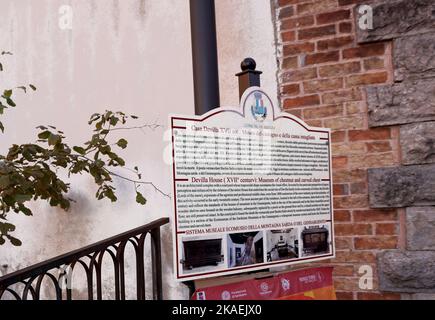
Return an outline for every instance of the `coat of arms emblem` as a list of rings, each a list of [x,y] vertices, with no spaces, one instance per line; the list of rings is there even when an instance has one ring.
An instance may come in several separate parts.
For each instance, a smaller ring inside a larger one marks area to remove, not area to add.
[[[254,95],[255,101],[255,105],[251,105],[251,111],[254,118],[258,121],[264,121],[267,115],[267,109],[264,105],[263,96],[261,92],[255,92]]]

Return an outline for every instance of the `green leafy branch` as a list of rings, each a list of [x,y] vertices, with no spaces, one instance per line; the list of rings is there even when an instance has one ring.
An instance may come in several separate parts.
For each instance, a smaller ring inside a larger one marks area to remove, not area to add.
[[[66,143],[64,133],[53,126],[38,126],[38,138],[36,142],[19,145],[15,144],[10,147],[6,155],[0,155],[0,245],[4,244],[7,238],[13,245],[21,245],[21,241],[10,234],[16,227],[6,219],[9,212],[21,213],[28,216],[32,215],[32,211],[28,206],[28,202],[38,200],[45,200],[52,206],[68,210],[73,200],[67,196],[71,185],[60,178],[58,174],[59,170],[65,170],[69,179],[74,174],[86,174],[91,176],[98,187],[95,197],[99,200],[106,198],[113,202],[117,201],[116,190],[114,183],[114,177],[134,184],[136,202],[142,205],[146,205],[146,199],[139,189],[141,185],[148,185],[167,198],[171,197],[151,182],[142,180],[142,176],[137,166],[132,169],[128,168],[124,159],[117,152],[127,148],[128,142],[124,137],[110,142],[111,133],[120,130],[142,129],[148,128],[153,130],[161,126],[157,124],[148,124],[140,126],[125,126],[128,121],[138,120],[137,116],[107,110],[103,113],[96,113],[91,116],[88,124],[93,126],[93,133],[90,139],[80,146],[71,146]],[[4,90],[2,97],[4,103],[0,104],[0,116],[7,107],[15,107],[15,103],[12,98],[14,90]],[[118,168],[122,168],[135,174],[135,180],[114,171]],[[14,89],[22,89],[25,93],[27,88],[23,87],[18,87]],[[33,90],[37,89],[32,85],[28,85]],[[0,122],[2,133],[4,128]]]

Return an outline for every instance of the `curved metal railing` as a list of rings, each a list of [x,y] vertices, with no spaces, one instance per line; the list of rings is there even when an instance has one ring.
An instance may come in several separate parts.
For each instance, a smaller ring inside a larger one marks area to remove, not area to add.
[[[72,282],[74,268],[80,264],[86,273],[87,295],[88,300],[103,300],[102,287],[103,260],[105,253],[109,255],[113,263],[114,275],[114,296],[116,300],[125,300],[126,295],[125,286],[125,251],[127,244],[131,244],[134,249],[136,261],[136,279],[137,299],[142,301],[146,299],[145,268],[145,240],[150,237],[152,284],[152,299],[162,299],[162,271],[161,256],[160,227],[168,223],[169,218],[162,218],[145,225],[82,248],[0,277],[0,300],[5,298],[7,292],[9,297],[17,300],[40,299],[44,280],[49,280],[53,285],[55,293],[51,296],[58,300],[72,300]]]

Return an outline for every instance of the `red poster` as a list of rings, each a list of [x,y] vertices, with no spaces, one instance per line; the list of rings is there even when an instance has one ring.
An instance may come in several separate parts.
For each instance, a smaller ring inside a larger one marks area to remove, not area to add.
[[[303,269],[280,274],[269,278],[247,280],[218,286],[198,289],[191,298],[194,300],[335,300],[336,298],[332,277],[332,267],[320,267],[316,268]]]

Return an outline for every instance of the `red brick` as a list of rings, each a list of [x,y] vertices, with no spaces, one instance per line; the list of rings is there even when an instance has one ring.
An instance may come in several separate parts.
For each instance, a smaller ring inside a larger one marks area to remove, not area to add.
[[[360,62],[349,62],[347,63],[343,63],[324,66],[319,67],[319,75],[322,77],[329,77],[340,76],[359,72],[361,69]]]
[[[303,83],[305,93],[311,93],[327,91],[335,90],[340,89],[343,87],[343,79],[341,78],[333,78],[331,79],[327,79],[315,80],[307,81]],[[343,108],[340,109],[343,110]]]
[[[351,237],[347,237],[335,236],[335,247],[337,250],[341,250],[346,249],[346,250],[354,248],[353,247],[353,238]]]
[[[308,1],[306,0],[279,0],[278,3],[279,6],[281,7],[292,4],[296,4]]]
[[[362,117],[360,116],[344,116],[340,117],[336,117],[332,118],[324,119],[324,126],[333,130],[354,129],[356,129],[364,127],[364,122]]]
[[[314,24],[314,17],[312,16],[303,16],[305,17],[292,18],[283,20],[281,24],[281,30],[285,30],[298,28],[310,26]]]
[[[344,49],[343,52],[343,58],[348,59],[357,58],[361,58],[373,56],[382,55],[385,53],[385,47],[384,43],[374,43],[370,44],[365,44],[355,48]]]
[[[294,15],[294,10],[293,6],[289,6],[282,8],[279,10],[279,14],[278,18],[281,19],[288,18]]]
[[[317,49],[320,50],[326,50],[342,48],[343,47],[349,45],[353,43],[354,39],[352,36],[345,36],[343,37],[339,37],[331,39],[323,40],[319,40],[317,43]]]
[[[354,239],[354,243],[355,249],[361,250],[376,249],[393,249],[397,248],[398,240],[399,239],[395,236],[378,236],[374,237],[355,237]]]
[[[342,33],[350,33],[352,30],[352,23],[348,22],[343,22],[339,24],[339,32]]]
[[[336,0],[315,0],[317,1],[300,4],[297,5],[297,12],[300,16],[300,14],[313,13],[323,12],[327,10],[335,8],[337,4]]]
[[[400,300],[402,296],[398,293],[386,293],[366,292],[358,292],[357,295],[357,299],[360,300]]]
[[[339,116],[343,114],[343,107],[340,105],[332,105],[330,106],[325,106],[306,109],[304,109],[304,119],[316,119],[334,116]]]
[[[336,156],[332,157],[332,167],[335,169],[340,168],[344,168],[347,166],[348,162],[348,157],[346,156]]]
[[[346,135],[346,131],[334,131],[331,133],[331,137],[332,143],[343,142],[345,139]]]
[[[306,124],[310,125],[308,126],[316,127],[320,127],[324,126],[322,124],[322,120],[314,119],[308,119],[310,120],[305,120]]]
[[[351,183],[350,188],[351,194],[367,194],[367,186],[366,182],[353,182],[355,183]]]
[[[367,2],[367,0],[339,0],[338,2],[340,6],[343,6],[353,4],[366,4]]]
[[[339,222],[347,222],[351,220],[350,210],[334,210],[334,221]],[[335,187],[335,184],[334,185]],[[334,193],[335,195],[335,192]]]
[[[294,57],[288,57],[284,58],[282,64],[282,68],[283,70],[290,69],[294,69],[298,67],[298,57],[296,56],[292,56]]]
[[[374,252],[370,251],[338,251],[337,249],[336,253],[336,257],[333,262],[343,262],[347,263],[358,262],[371,263],[375,263],[376,261],[376,256]]]
[[[369,209],[365,210],[357,210],[353,211],[352,215],[355,222],[361,222],[365,221],[369,222],[386,221],[397,221],[397,211],[390,209]]]
[[[367,171],[363,169],[354,169],[350,170],[334,170],[333,173],[333,179],[334,183],[343,183],[357,181],[362,180],[366,180],[367,178]]]
[[[302,109],[289,109],[287,110],[286,111],[286,112],[291,114],[299,118],[302,118]]]
[[[318,14],[316,17],[317,24],[326,24],[348,19],[350,18],[350,10],[339,10],[331,12]]]
[[[391,132],[390,128],[372,128],[374,129],[360,130],[351,130],[348,132],[349,140],[352,141],[375,140],[381,140],[390,139],[391,137]]]
[[[295,40],[296,39],[296,35],[295,31],[287,31],[282,33],[281,32],[281,37],[283,42],[290,42]]]
[[[286,72],[282,75],[282,78],[284,83],[288,82],[292,82],[312,79],[317,77],[317,72],[316,68],[307,68],[303,69],[299,69]]]
[[[379,72],[377,73],[372,73],[357,75],[353,75],[349,76],[346,80],[346,86],[349,87],[357,86],[362,85],[368,85],[375,84],[384,83],[387,81],[388,77],[388,73],[386,72]]]
[[[329,62],[334,62],[339,60],[339,52],[337,51],[333,51],[329,52],[323,52],[306,55],[305,60],[305,65],[309,65],[322,63]]]
[[[305,42],[307,43],[294,44],[288,45],[284,45],[283,48],[283,52],[284,56],[294,55],[302,53],[310,52],[314,51],[314,43]]]
[[[353,265],[335,265],[333,271],[333,276],[353,276],[354,274],[354,269]]]
[[[365,60],[364,59],[363,66],[364,64],[364,69],[368,71],[377,69],[381,69],[384,68],[384,59],[379,57],[373,57]]]
[[[300,93],[300,89],[299,84],[287,84],[289,85],[284,85],[282,88],[282,94],[286,95],[290,95],[291,96],[296,95]]]
[[[316,95],[310,95],[292,98],[286,99],[284,101],[284,109],[298,107],[307,106],[320,104],[320,100],[318,95],[314,94]]]
[[[334,196],[336,196],[349,195],[349,188],[348,184],[334,184],[333,187],[333,192]]]
[[[369,142],[365,145],[367,145],[367,152],[370,153],[374,153],[391,151],[392,149],[391,145],[389,141],[376,141],[374,142]]]
[[[340,291],[336,291],[336,296],[337,300],[353,300],[353,292]]]
[[[381,235],[397,235],[398,226],[397,223],[377,223],[375,229],[375,233]]]
[[[359,279],[355,277],[334,277],[334,286],[336,290],[349,291],[354,291],[359,289],[358,287]]]
[[[336,25],[325,25],[327,26],[318,27],[314,27],[306,29],[298,30],[298,39],[300,40],[304,40],[316,38],[333,35],[336,33],[335,26]]]
[[[356,196],[351,195],[353,196],[334,197],[333,201],[334,205],[334,208],[339,209],[361,208],[367,207],[368,205],[368,196],[354,195]]]
[[[349,90],[344,90],[333,92],[328,92],[323,94],[322,97],[322,102],[326,104],[336,104],[348,101],[357,101],[362,100],[362,94],[360,90],[358,89],[351,89]]]
[[[369,235],[373,234],[371,224],[340,224],[336,223],[334,227],[335,232],[336,236],[343,236],[362,235]]]

